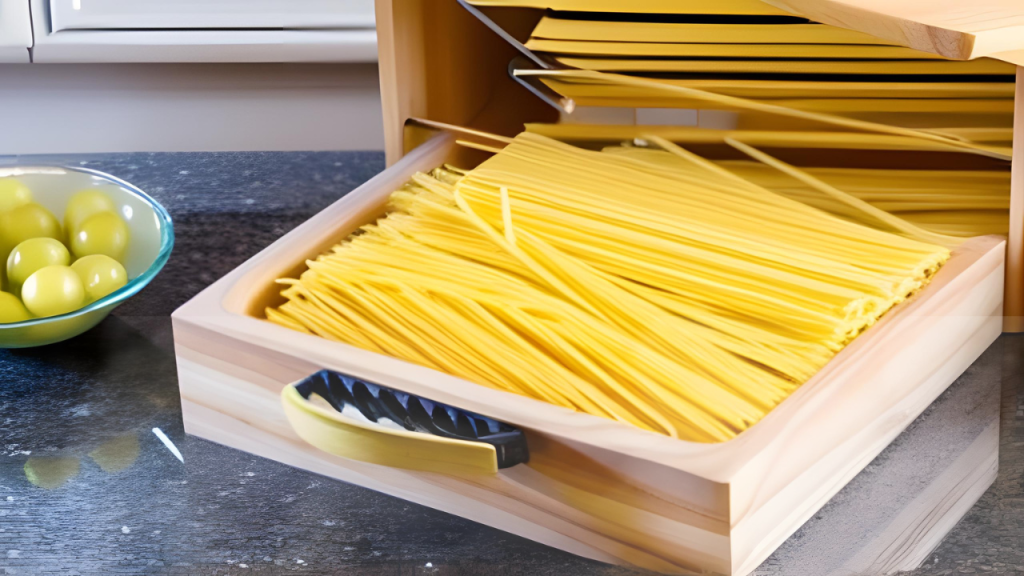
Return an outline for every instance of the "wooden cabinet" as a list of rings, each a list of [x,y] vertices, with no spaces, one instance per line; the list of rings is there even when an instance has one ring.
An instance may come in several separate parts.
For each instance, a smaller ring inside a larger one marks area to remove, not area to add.
[[[508,64],[518,51],[452,0],[377,0],[377,16],[388,169],[284,237],[180,308],[173,317],[185,428],[188,433],[456,514],[590,558],[671,573],[748,574],[885,448],[983,352],[1002,331],[1006,247],[1004,237],[977,237],[962,244],[926,289],[887,314],[763,420],[731,441],[715,444],[685,442],[478,385],[416,365],[277,326],[262,319],[262,309],[277,298],[273,279],[301,271],[303,263],[382,214],[388,196],[413,174],[452,161],[467,163],[466,150],[455,146],[453,136],[428,131],[416,119],[455,124],[508,135],[521,129],[524,122],[557,122],[558,113],[508,76]],[[324,367],[510,423],[526,431],[532,460],[490,475],[444,474],[398,469],[331,456],[303,442],[288,424],[279,399],[283,387]],[[986,463],[968,467],[969,495],[953,483],[942,483],[914,504],[916,540],[895,547],[919,561],[993,479],[997,440],[991,424],[969,450]],[[1015,203],[1024,192],[1017,177]],[[885,532],[876,538],[906,538]],[[887,548],[876,540],[870,550]]]

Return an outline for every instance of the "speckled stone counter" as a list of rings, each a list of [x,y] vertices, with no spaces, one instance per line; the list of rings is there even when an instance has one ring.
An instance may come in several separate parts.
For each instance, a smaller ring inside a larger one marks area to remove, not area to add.
[[[636,574],[628,570],[586,560],[452,516],[183,435],[169,314],[188,298],[384,167],[382,153],[198,153],[194,154],[128,154],[18,158],[19,163],[40,161],[89,166],[137,184],[166,206],[175,220],[176,248],[168,266],[154,282],[93,331],[65,343],[37,349],[0,352],[0,574],[187,574],[286,573],[375,575],[460,574],[517,575]],[[996,482],[917,574],[1024,572],[1024,336],[1002,337],[954,387],[968,386],[973,379],[1002,379],[1001,468]],[[871,465],[834,499],[835,505],[877,477],[878,467]],[[786,558],[772,557],[757,573],[780,574]],[[901,437],[875,461],[881,462],[911,445]],[[163,433],[184,457],[182,463],[154,432]]]

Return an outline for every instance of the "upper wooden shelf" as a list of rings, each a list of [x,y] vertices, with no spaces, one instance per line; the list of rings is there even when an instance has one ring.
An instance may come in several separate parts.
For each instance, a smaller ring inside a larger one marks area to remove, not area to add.
[[[855,30],[905,46],[955,59],[968,59],[982,57],[991,57],[1024,66],[1024,1],[1018,0],[764,0],[769,4],[791,13],[797,14],[818,22]]]
[[[795,14],[817,22],[862,32],[883,40],[953,59],[964,60],[982,57],[991,57],[1024,66],[1024,0],[696,0],[514,0],[468,0],[470,4],[480,7],[549,8],[554,10],[633,13],[642,12],[680,14],[769,15]]]

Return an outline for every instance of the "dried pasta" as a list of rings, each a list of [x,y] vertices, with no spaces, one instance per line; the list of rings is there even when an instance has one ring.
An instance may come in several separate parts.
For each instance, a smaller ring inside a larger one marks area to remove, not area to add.
[[[286,303],[266,311],[271,322],[439,370],[487,386],[691,441],[727,441],[758,421],[861,332],[924,285],[950,255],[948,248],[845,220],[782,195],[681,149],[654,151],[656,160],[626,151],[585,150],[532,133],[522,133],[472,171],[445,167],[417,176],[391,196],[388,213],[311,262],[299,278],[281,279]]]

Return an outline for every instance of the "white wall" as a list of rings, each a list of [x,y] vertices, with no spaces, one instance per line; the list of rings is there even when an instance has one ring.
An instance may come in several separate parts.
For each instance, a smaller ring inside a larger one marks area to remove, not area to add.
[[[0,154],[148,151],[371,150],[383,149],[382,123],[377,68],[372,64],[53,64],[17,65],[0,65]]]

